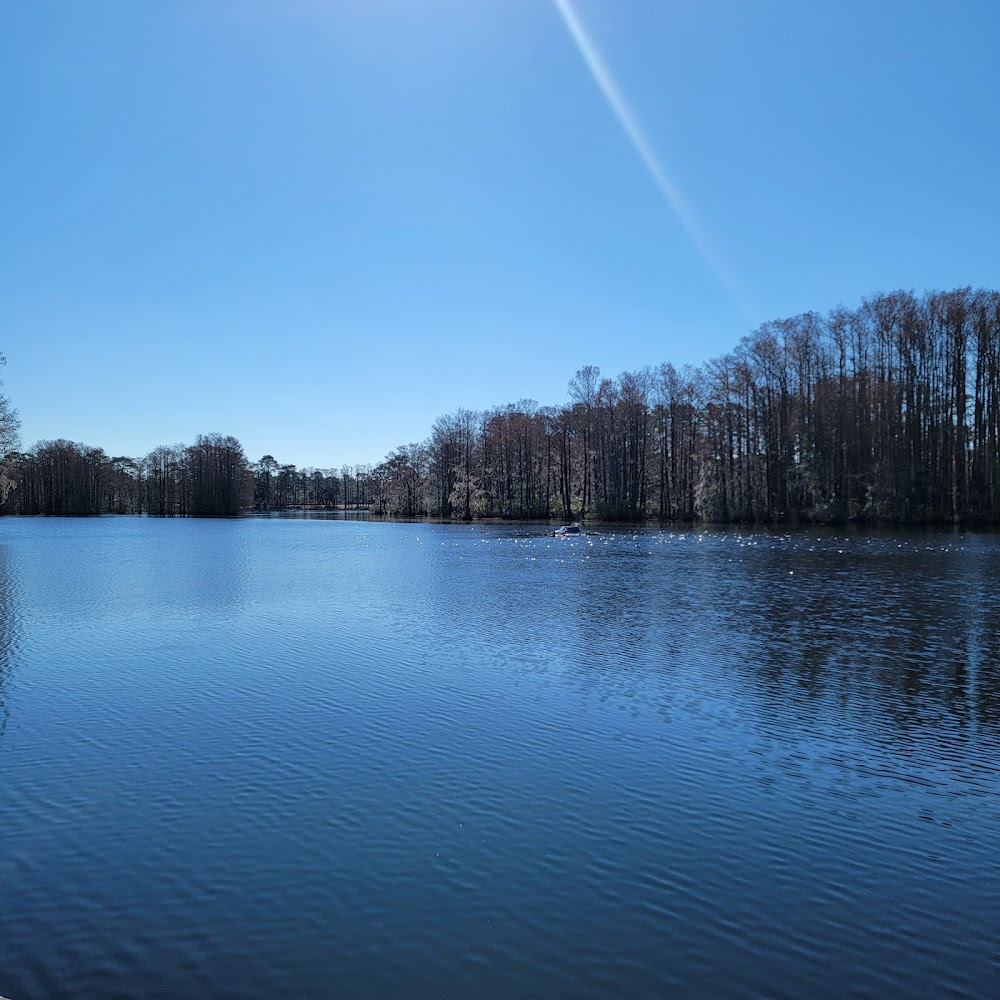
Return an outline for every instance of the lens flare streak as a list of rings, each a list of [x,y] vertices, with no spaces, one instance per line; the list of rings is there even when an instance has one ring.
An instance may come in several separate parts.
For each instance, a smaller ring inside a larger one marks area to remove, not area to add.
[[[587,33],[570,0],[552,0],[593,79],[639,158],[687,234],[716,275],[747,314],[751,311],[739,292],[736,284],[712,247],[701,225],[660,162],[634,114],[630,108],[604,60]]]

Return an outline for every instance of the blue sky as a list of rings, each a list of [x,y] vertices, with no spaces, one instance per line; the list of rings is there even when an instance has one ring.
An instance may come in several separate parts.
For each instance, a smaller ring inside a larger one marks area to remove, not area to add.
[[[858,301],[875,291],[1000,285],[1000,140],[998,134],[1000,6],[992,2],[704,0],[184,0],[36,0],[5,6],[0,37],[3,221],[0,227],[0,350],[8,356],[4,390],[21,412],[24,443],[62,436],[133,456],[210,431],[235,434],[253,460],[266,453],[304,467],[379,462],[395,445],[424,439],[438,414],[529,399],[558,405],[576,369],[594,363],[607,375],[667,361],[696,364],[725,352],[761,321]]]

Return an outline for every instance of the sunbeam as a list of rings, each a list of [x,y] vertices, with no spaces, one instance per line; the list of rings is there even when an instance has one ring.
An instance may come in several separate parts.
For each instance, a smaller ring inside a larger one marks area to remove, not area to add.
[[[552,0],[587,68],[641,161],[687,234],[698,250],[730,294],[749,317],[751,311],[741,294],[736,283],[714,250],[693,211],[685,202],[676,185],[664,169],[596,47],[588,35],[570,0]]]

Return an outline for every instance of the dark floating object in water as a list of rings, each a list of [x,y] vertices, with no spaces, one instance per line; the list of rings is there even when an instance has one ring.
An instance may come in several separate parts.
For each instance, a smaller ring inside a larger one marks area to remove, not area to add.
[[[556,537],[579,536],[583,533],[578,522],[571,525],[563,526],[555,530],[552,534]]]

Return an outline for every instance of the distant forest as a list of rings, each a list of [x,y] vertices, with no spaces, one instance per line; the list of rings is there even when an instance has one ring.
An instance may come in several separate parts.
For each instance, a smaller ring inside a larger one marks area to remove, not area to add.
[[[160,446],[144,457],[107,456],[102,450],[64,440],[38,442],[26,452],[8,451],[0,475],[0,512],[27,514],[147,513],[161,515],[235,515],[243,512],[298,509],[355,510],[390,516],[455,518],[647,520],[730,522],[805,521],[899,523],[998,523],[1000,511],[1000,292],[965,288],[946,292],[878,294],[851,310],[842,308],[764,323],[731,352],[695,368],[662,365],[605,379],[596,367],[582,367],[571,380],[566,404],[544,407],[527,400],[479,412],[460,410],[437,419],[424,443],[400,446],[378,464],[329,469],[295,468],[267,455],[249,462],[238,439],[216,434],[201,436],[191,446]],[[16,415],[0,396],[0,446],[16,431]]]

